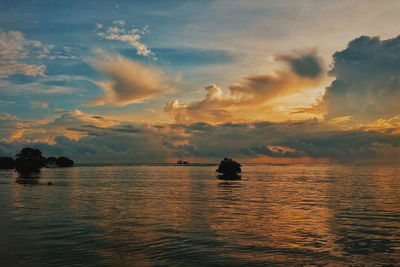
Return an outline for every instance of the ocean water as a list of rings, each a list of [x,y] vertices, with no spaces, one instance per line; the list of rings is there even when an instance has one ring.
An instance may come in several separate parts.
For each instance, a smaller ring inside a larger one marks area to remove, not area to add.
[[[132,166],[83,166],[70,168],[44,169],[38,185],[23,185],[15,183],[16,175],[11,171],[0,171],[0,266],[244,266],[329,264],[344,265],[400,265],[400,165],[332,165],[243,165],[242,181],[222,181],[215,178],[215,166],[136,165]]]

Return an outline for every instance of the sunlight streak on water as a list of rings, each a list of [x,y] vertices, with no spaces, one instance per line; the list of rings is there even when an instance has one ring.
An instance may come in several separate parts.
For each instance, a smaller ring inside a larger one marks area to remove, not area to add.
[[[215,166],[143,166],[78,167],[62,169],[46,169],[42,172],[39,185],[22,185],[15,183],[15,174],[11,171],[0,171],[0,263],[8,265],[57,265],[98,266],[121,265],[151,266],[160,265],[175,266],[236,265],[295,264],[394,264],[400,262],[400,165],[289,165],[285,166],[247,165],[243,167],[243,179],[238,181],[220,181],[215,178]],[[54,185],[48,186],[47,181],[52,181]]]

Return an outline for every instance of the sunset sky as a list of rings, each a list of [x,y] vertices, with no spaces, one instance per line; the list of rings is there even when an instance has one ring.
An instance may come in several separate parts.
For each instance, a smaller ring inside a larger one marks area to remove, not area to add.
[[[97,1],[3,0],[0,5],[0,156],[13,156],[22,148],[28,146],[41,149],[46,156],[68,156],[80,163],[91,162],[173,162],[181,158],[196,162],[215,162],[226,156],[245,162],[377,162],[400,163],[400,0],[341,0],[337,1],[303,0],[296,1],[204,0]]]

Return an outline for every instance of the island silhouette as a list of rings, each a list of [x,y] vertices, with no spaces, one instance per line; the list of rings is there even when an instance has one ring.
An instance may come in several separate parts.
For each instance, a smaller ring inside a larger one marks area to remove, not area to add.
[[[0,169],[14,169],[15,167],[15,160],[13,158],[9,157],[0,157]]]
[[[29,180],[33,180],[39,177],[40,172],[42,167],[70,167],[74,164],[73,160],[63,156],[57,157],[47,157],[49,158],[44,157],[39,149],[29,148],[31,147],[25,147],[17,154],[15,160],[10,157],[0,157],[0,169],[14,169],[18,174],[19,179],[16,180],[23,183]]]
[[[240,176],[241,170],[241,165],[237,162],[231,159],[226,157],[221,161],[217,170],[215,171],[218,172],[217,178],[224,180],[236,180],[241,179],[241,174]]]
[[[16,155],[16,159],[9,157],[0,157],[0,169],[14,169],[18,173],[19,179],[25,180],[26,179],[31,179],[38,178],[42,168],[45,167],[49,168],[64,167],[70,167],[74,165],[74,161],[64,156],[56,157],[44,157],[39,149],[29,148],[31,147],[25,147]],[[217,178],[224,180],[236,180],[241,179],[241,165],[236,161],[231,158],[225,157],[220,163],[216,171],[218,173]],[[188,164],[188,161],[179,160],[176,164]]]
[[[45,166],[46,159],[42,156],[42,152],[38,149],[35,149],[27,147],[21,150],[16,156],[15,165],[15,171],[18,173],[19,177],[24,179],[37,177],[40,172],[40,169]]]

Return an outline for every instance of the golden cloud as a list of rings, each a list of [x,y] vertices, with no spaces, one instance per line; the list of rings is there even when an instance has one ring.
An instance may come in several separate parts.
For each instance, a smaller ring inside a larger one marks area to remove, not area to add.
[[[105,95],[94,99],[87,103],[88,106],[100,106],[104,105],[125,106],[129,104],[136,103],[155,96],[162,93],[163,79],[161,72],[155,68],[144,66],[137,62],[117,55],[107,55],[103,54],[104,58],[100,60],[91,60],[91,64],[100,71],[110,78],[110,80],[95,83],[104,91]]]
[[[272,105],[273,100],[309,89],[315,87],[321,82],[322,68],[316,55],[313,53],[307,54],[281,56],[277,59],[285,61],[291,69],[280,69],[271,74],[257,75],[253,75],[245,77],[238,83],[228,87],[228,92],[224,94],[222,90],[216,86],[212,85],[205,87],[207,93],[204,99],[186,104],[180,104],[177,99],[166,104],[165,111],[172,115],[176,122],[181,123],[188,123],[202,121],[212,123],[216,123],[229,121],[233,122],[270,119],[274,112]],[[313,61],[309,58],[315,58]],[[302,70],[302,63],[304,67]]]

